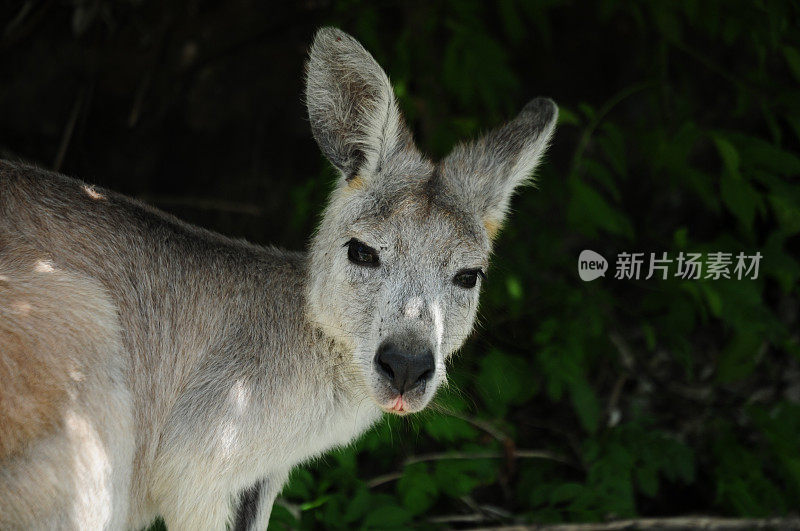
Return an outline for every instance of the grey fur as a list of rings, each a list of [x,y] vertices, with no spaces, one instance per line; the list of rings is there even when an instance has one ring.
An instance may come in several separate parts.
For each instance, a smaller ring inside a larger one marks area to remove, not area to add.
[[[438,166],[417,151],[398,111],[387,76],[355,39],[337,29],[323,28],[314,39],[307,68],[307,100],[313,133],[322,150],[342,174],[306,255],[232,240],[187,224],[129,198],[23,164],[0,162],[0,362],[0,378],[8,366],[16,394],[37,408],[0,401],[0,528],[142,528],[160,514],[170,529],[217,529],[242,521],[263,529],[272,504],[291,468],[335,446],[348,444],[391,408],[397,394],[375,368],[373,357],[382,341],[392,341],[409,350],[431,349],[437,366],[431,381],[403,396],[404,413],[422,410],[445,379],[445,363],[469,335],[477,311],[479,290],[454,286],[453,275],[466,268],[487,268],[493,234],[503,221],[514,188],[528,179],[552,135],[557,112],[551,100],[534,99],[516,119],[480,140],[460,146]],[[354,237],[380,252],[380,266],[368,269],[348,262],[346,244]]]

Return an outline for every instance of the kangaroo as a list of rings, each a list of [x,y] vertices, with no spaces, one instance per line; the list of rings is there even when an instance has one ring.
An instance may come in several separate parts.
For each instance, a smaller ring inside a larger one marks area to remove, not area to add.
[[[170,530],[225,529],[265,529],[273,503],[292,468],[336,446],[349,444],[386,413],[404,415],[422,410],[446,378],[446,363],[471,332],[493,240],[505,219],[514,190],[530,178],[554,131],[558,108],[547,98],[532,99],[516,118],[479,139],[458,146],[438,164],[418,152],[402,117],[387,75],[357,40],[338,29],[319,29],[307,60],[306,100],[313,137],[340,175],[307,253],[291,252],[231,239],[191,225],[130,198],[19,162],[0,163],[0,529],[140,529],[161,516]]]

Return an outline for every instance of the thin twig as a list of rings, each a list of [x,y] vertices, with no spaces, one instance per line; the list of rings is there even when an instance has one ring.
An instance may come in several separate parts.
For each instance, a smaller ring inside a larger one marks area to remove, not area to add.
[[[403,462],[403,467],[413,464],[427,462],[446,460],[498,459],[508,458],[508,454],[503,452],[442,452],[416,455],[408,458]],[[555,461],[572,466],[572,463],[564,457],[549,451],[543,450],[524,450],[515,450],[510,456],[515,459],[543,459]],[[375,477],[366,482],[369,488],[373,488],[398,479],[402,477],[402,472],[395,472]]]
[[[64,129],[56,156],[53,163],[53,168],[57,173],[61,169],[81,110],[84,104],[88,90],[84,87],[80,91],[74,102],[70,115]]]
[[[127,124],[129,128],[135,127],[138,122],[145,96],[151,84],[153,76],[153,72],[152,69],[147,71],[142,78],[135,93],[133,104],[128,117]]]
[[[0,53],[4,52],[30,35],[42,20],[45,20],[45,16],[56,1],[54,0],[47,0],[42,3],[37,11],[31,13],[30,6],[35,2],[26,2],[18,13],[6,26],[0,39]]]
[[[464,421],[487,433],[500,442],[505,442],[509,437],[490,423],[482,420],[456,411],[452,411],[448,409],[442,409],[441,411],[445,414]]]
[[[378,476],[373,478],[366,483],[369,488],[374,488],[387,483],[397,480],[401,478],[403,474],[402,472],[395,472],[391,473]]]
[[[758,93],[767,87],[753,87],[749,83],[738,78],[701,53],[678,41],[670,43],[672,46],[694,59],[711,71],[737,87],[737,89],[742,90],[754,95],[761,95]]]
[[[444,524],[451,523],[449,524],[466,523],[477,523],[497,520],[495,518],[489,517],[479,513],[473,514],[458,514],[444,515],[430,518],[426,521],[436,524]]]
[[[633,85],[622,90],[609,100],[601,107],[593,118],[586,127],[579,141],[573,156],[571,166],[570,175],[575,174],[580,166],[580,162],[594,132],[608,113],[617,105],[629,97],[656,84],[652,81],[648,81]]]
[[[732,531],[758,529],[800,529],[800,518],[739,519],[704,516],[684,516],[680,517],[629,519],[603,523],[579,524],[531,525],[503,526],[477,528],[482,530],[523,531],[607,531],[630,530],[672,530],[695,529],[722,531]]]
[[[405,460],[406,465],[424,462],[443,460],[460,460],[483,459],[501,459],[507,457],[505,453],[501,452],[444,452],[438,453],[423,454],[412,456]],[[545,450],[515,450],[511,456],[518,459],[544,459],[556,461],[569,464],[567,460],[561,456]]]
[[[617,411],[617,407],[621,394],[623,388],[629,377],[627,373],[623,372],[618,377],[614,385],[607,405],[608,425],[610,428],[618,422],[619,417],[615,417],[615,411]]]

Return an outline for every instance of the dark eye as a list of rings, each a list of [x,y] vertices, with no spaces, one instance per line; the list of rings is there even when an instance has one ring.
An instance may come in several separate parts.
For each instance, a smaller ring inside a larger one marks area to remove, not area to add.
[[[360,266],[373,267],[377,267],[380,263],[377,251],[363,243],[353,238],[344,245],[348,248],[348,257],[349,261]]]
[[[458,286],[467,289],[475,288],[478,276],[484,277],[485,276],[482,269],[473,269],[463,270],[458,272],[453,279],[453,283]]]

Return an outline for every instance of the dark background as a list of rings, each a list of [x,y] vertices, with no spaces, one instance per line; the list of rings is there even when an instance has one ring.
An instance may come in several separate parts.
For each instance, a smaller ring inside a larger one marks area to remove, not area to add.
[[[464,526],[698,514],[754,517],[796,515],[800,502],[800,363],[798,286],[800,237],[800,7],[793,1],[654,1],[343,2],[32,0],[0,3],[0,157],[30,161],[144,199],[191,222],[256,242],[303,249],[335,176],[312,141],[302,101],[304,59],[316,27],[333,24],[356,36],[386,69],[421,148],[438,159],[460,139],[474,136],[510,118],[533,96],[548,95],[561,105],[560,125],[537,184],[515,199],[513,216],[500,238],[482,301],[480,326],[451,369],[453,384],[429,411],[408,419],[388,419],[353,446],[297,470],[273,512],[273,522],[295,527]],[[762,252],[757,280],[614,280],[614,257],[621,252]],[[583,248],[598,251],[612,262],[606,277],[586,284],[577,277],[577,256]]]

